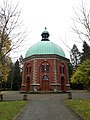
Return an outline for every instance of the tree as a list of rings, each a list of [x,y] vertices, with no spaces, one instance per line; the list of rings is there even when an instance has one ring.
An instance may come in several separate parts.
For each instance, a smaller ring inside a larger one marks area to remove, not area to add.
[[[74,71],[75,70],[80,62],[81,53],[79,51],[76,45],[74,44],[72,49],[71,50],[70,55],[71,63],[73,67]]]
[[[10,70],[10,66],[11,58],[9,57],[10,53],[9,55],[10,51],[11,51],[19,47],[21,43],[24,39],[26,35],[25,31],[20,31],[22,26],[21,22],[20,21],[21,10],[18,10],[18,4],[16,5],[13,4],[13,1],[11,2],[7,0],[4,0],[3,4],[0,7],[0,81],[5,80],[7,80],[8,75]]]
[[[11,89],[12,90],[13,81],[14,77],[14,63],[11,63],[11,65],[10,69],[6,83],[6,85],[7,89]]]
[[[21,42],[24,40],[25,36],[26,36],[25,31],[20,31],[22,26],[21,22],[20,21],[21,10],[18,10],[18,4],[16,5],[12,4],[14,3],[7,0],[4,0],[3,4],[4,5],[0,6],[0,56],[3,49],[3,44],[5,48],[5,43],[8,44],[10,44],[8,48],[8,49],[5,50],[7,51],[4,51],[4,53],[1,57],[2,60],[11,50],[15,49],[20,46]]]
[[[71,81],[72,81],[72,83],[75,83],[75,84],[82,84],[85,85],[84,87],[86,86],[88,80],[89,81],[89,78],[87,78],[87,81],[84,81],[84,78],[86,80],[86,77],[89,77],[89,76],[86,76],[86,73],[83,71],[83,68],[84,70],[87,69],[84,65],[86,65],[88,63],[89,64],[89,62],[87,62],[87,60],[86,59],[89,59],[90,60],[90,48],[89,48],[89,45],[87,44],[88,43],[90,42],[90,9],[89,10],[87,6],[85,6],[85,3],[83,2],[83,0],[81,1],[81,5],[79,6],[79,8],[76,9],[76,10],[74,9],[75,16],[73,20],[74,25],[73,28],[72,28],[76,35],[77,35],[80,41],[79,42],[83,42],[83,51],[81,55],[81,62],[83,62],[82,64],[81,63],[79,67],[78,66],[75,72],[73,75],[71,79],[72,79]],[[88,72],[89,69],[85,71]],[[86,82],[85,84],[83,83]],[[85,67],[85,69],[83,67]],[[82,81],[80,82],[80,80]],[[80,67],[83,66],[83,67]],[[80,69],[80,68],[82,68]],[[77,81],[75,82],[75,81]],[[86,61],[85,60],[86,60]],[[86,63],[85,63],[86,62]],[[84,65],[83,64],[84,64]],[[88,67],[88,66],[87,66]],[[85,73],[85,74],[84,73]],[[84,75],[85,75],[85,76]]]
[[[89,59],[90,61],[90,47],[84,40],[83,45],[83,50],[82,54],[81,61],[83,61],[87,59]]]
[[[70,79],[73,73],[73,67],[71,63],[69,63],[68,67],[69,79]]]
[[[82,64],[80,64],[75,72],[71,78],[71,83],[82,84],[83,84],[84,88],[89,89],[90,89],[90,60],[86,59],[88,60],[82,62]]]
[[[14,89],[12,90],[19,90],[21,85],[21,77],[20,70],[19,63],[18,59],[15,63],[14,72],[13,84],[12,88]]]
[[[11,67],[10,63],[11,65],[11,58],[7,56],[5,57],[4,57],[2,62],[0,62],[0,83],[3,84],[1,83],[5,83],[4,87],[5,85],[6,87],[6,83],[9,73],[9,72],[11,68],[10,65]],[[3,85],[1,85],[1,86],[2,86]]]
[[[9,57],[9,55],[6,55],[5,57],[3,57],[5,52],[8,51],[10,49],[11,42],[8,37],[8,38],[2,43],[2,42],[0,42],[0,81],[6,81],[7,80],[8,74],[10,69],[10,64],[11,64],[11,58]],[[3,40],[7,34],[5,34],[3,35]],[[2,57],[3,57],[3,60]],[[1,35],[1,34],[0,34]],[[0,36],[1,37],[1,36]]]
[[[89,10],[86,6],[85,8],[85,4],[82,0],[80,8],[76,10],[74,8],[74,12],[76,17],[74,17],[73,22],[74,23],[74,27],[72,28],[76,34],[77,36],[78,34],[79,39],[82,41],[90,41],[90,8]]]

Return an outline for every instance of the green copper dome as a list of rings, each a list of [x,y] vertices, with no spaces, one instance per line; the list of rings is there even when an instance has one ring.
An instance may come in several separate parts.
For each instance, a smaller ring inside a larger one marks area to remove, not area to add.
[[[39,42],[31,46],[26,53],[25,58],[29,57],[33,55],[41,55],[44,54],[42,55],[46,54],[50,55],[53,54],[65,57],[65,54],[61,47],[56,44],[52,42],[48,39],[50,35],[49,32],[48,33],[46,26],[45,29],[42,33],[41,36],[42,36],[42,40]]]
[[[44,41],[46,40],[42,41],[41,41],[31,46],[26,53],[25,58],[29,57],[33,55],[40,54],[38,55],[43,54],[53,54],[65,57],[65,54],[61,47],[54,43],[50,41],[46,41],[48,40]]]

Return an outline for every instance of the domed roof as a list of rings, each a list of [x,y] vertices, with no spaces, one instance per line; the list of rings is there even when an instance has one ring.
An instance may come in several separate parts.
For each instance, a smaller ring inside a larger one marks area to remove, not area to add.
[[[48,39],[50,35],[48,31],[47,31],[45,26],[45,30],[46,31],[42,32],[41,37],[42,35],[42,40],[39,42],[31,46],[26,53],[25,58],[29,57],[33,55],[41,55],[39,54],[43,55],[41,54],[45,55],[43,54],[49,54],[49,55],[53,54],[65,57],[65,54],[61,47],[56,44],[52,42]]]
[[[31,46],[26,53],[25,58],[29,57],[33,55],[37,55],[38,53],[38,55],[43,54],[53,54],[65,57],[65,54],[61,47],[54,43],[50,41],[41,41]]]

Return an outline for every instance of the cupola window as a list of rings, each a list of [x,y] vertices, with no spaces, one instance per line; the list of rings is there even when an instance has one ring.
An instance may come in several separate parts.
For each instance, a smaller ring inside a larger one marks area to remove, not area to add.
[[[45,29],[42,33],[41,36],[42,36],[42,40],[40,41],[49,41],[49,39],[48,39],[50,35],[49,36],[49,31],[48,33],[46,26]]]

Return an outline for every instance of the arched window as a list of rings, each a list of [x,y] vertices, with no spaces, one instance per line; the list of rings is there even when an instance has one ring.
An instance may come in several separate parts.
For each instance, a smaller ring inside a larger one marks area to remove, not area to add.
[[[50,68],[50,65],[46,62],[44,62],[41,66],[41,71],[44,72],[49,72]]]
[[[65,74],[65,68],[66,67],[62,66],[62,73]]]
[[[46,72],[49,72],[49,64],[47,64],[46,67]]]
[[[31,73],[31,65],[29,63],[26,67],[26,73],[29,74]]]
[[[26,72],[28,75],[28,65],[26,68]]]
[[[31,73],[31,64],[29,67],[29,73]]]
[[[65,74],[65,67],[62,63],[62,65],[60,65],[60,73]]]
[[[62,66],[60,66],[60,73],[62,73]]]
[[[45,72],[45,67],[43,63],[42,66],[42,72]]]

